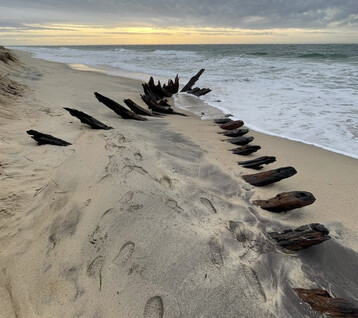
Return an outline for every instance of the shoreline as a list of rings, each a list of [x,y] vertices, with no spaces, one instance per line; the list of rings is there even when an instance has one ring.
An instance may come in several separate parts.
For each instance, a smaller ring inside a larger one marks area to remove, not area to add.
[[[140,81],[145,81],[152,75],[149,73],[143,73],[139,71],[127,71],[123,69],[115,68],[110,66],[104,65],[98,65],[92,66],[85,64],[73,64],[64,62],[60,62],[68,65],[72,68],[80,70],[92,71],[109,75],[132,79]],[[299,139],[294,137],[286,136],[282,133],[276,133],[257,127],[253,125],[248,124],[248,128],[252,129],[254,131],[272,136],[299,142],[303,143],[307,145],[312,145],[316,147],[320,148],[349,157],[353,158],[358,160],[358,154],[354,153],[349,153],[344,150],[335,150],[334,148],[330,148],[329,145],[321,145],[312,141],[307,141]],[[221,112],[225,112],[226,107],[222,107],[219,104],[215,105],[206,101],[200,99],[204,104],[217,109]],[[167,77],[165,75],[161,76],[157,76],[156,78],[162,81],[165,81]],[[189,78],[181,79],[185,82],[189,80]],[[32,55],[37,54],[35,53],[31,53]],[[226,112],[230,112],[228,109]],[[238,116],[237,119],[241,119]]]
[[[258,153],[247,157],[237,156],[228,151],[234,145],[223,141],[217,125],[186,111],[187,117],[173,115],[141,122],[122,119],[95,99],[92,92],[97,91],[120,102],[125,97],[140,103],[141,82],[134,80],[92,72],[72,70],[67,64],[34,59],[26,52],[16,52],[21,64],[4,66],[12,79],[28,87],[21,97],[9,101],[0,111],[8,110],[9,118],[0,116],[2,141],[6,155],[0,157],[3,189],[1,194],[4,205],[0,229],[0,294],[5,295],[0,302],[8,318],[13,317],[89,316],[111,317],[120,314],[127,317],[148,317],[148,311],[155,310],[155,317],[185,316],[192,317],[300,317],[320,317],[298,298],[292,288],[324,288],[334,295],[357,303],[354,265],[358,248],[358,223],[354,214],[358,201],[355,193],[358,177],[357,160],[304,144],[251,131],[249,133],[262,148]],[[297,227],[318,221],[330,230],[331,240],[301,253],[289,254],[276,249],[267,237],[267,232]],[[299,174],[270,186],[262,188],[250,186],[240,176],[256,172],[240,167],[238,161],[252,159],[264,155],[277,155],[277,162],[267,167],[263,171],[289,165],[297,168]],[[282,192],[293,190],[312,191],[317,200],[314,204],[301,209],[279,214],[266,212],[252,204],[253,199],[266,199]],[[65,106],[82,110],[114,128],[107,131],[91,130],[61,109]],[[26,133],[26,129],[35,129],[69,141],[73,144],[67,147],[37,146]],[[245,240],[240,241],[229,225],[238,223]],[[337,271],[350,263],[347,271]]]
[[[147,80],[146,76],[148,77],[152,75],[143,73],[140,75],[135,75],[137,72],[126,71],[121,69],[106,70],[99,67],[98,68],[84,64],[62,63],[67,65],[71,68],[75,70],[85,71],[105,74],[105,75],[121,77],[122,78],[126,78],[142,82]],[[308,142],[298,139],[293,138],[286,136],[282,136],[278,134],[269,132],[258,128],[251,125],[244,125],[249,129],[254,132],[270,136],[284,139],[304,144],[309,146],[313,146],[333,153],[341,155],[358,160],[358,155],[351,154],[321,145]],[[208,103],[197,97],[193,97],[194,98],[190,101],[201,105],[202,112],[209,111],[209,115],[210,119],[214,119],[213,115],[214,113],[217,117],[219,113],[225,114],[221,108],[225,109],[225,107],[220,107],[220,105],[215,106]],[[188,110],[200,117],[200,111],[195,111],[195,107],[192,107],[192,110]],[[164,76],[160,76],[159,79],[164,81],[165,77]],[[218,110],[218,112],[210,110],[212,108]],[[175,107],[181,108],[184,106],[178,105]],[[238,117],[232,117],[238,120],[241,119]],[[200,101],[195,101],[195,98],[196,98]],[[208,118],[203,120],[209,120]]]

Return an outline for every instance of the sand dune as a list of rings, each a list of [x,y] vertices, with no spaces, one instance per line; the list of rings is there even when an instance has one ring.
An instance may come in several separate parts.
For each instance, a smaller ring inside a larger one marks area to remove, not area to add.
[[[269,155],[280,155],[280,164],[295,166],[303,176],[260,190],[245,183],[239,176],[246,170],[237,165],[238,158],[227,151],[232,145],[220,141],[217,125],[201,120],[195,115],[152,118],[145,122],[123,120],[96,100],[92,92],[97,91],[120,102],[129,97],[140,104],[141,82],[97,73],[72,70],[66,65],[32,59],[27,53],[15,52],[19,61],[0,64],[2,73],[8,73],[7,81],[18,88],[21,95],[2,93],[0,120],[1,150],[0,289],[0,317],[250,317],[321,317],[298,298],[293,288],[324,287],[336,296],[347,299],[357,304],[358,286],[355,271],[357,256],[353,249],[357,247],[354,232],[357,224],[350,212],[358,202],[353,193],[356,183],[357,161],[302,145],[254,133]],[[330,241],[297,254],[283,252],[267,236],[268,231],[303,225],[316,221],[330,225],[333,235]],[[317,208],[308,207],[281,215],[273,215],[252,205],[251,199],[268,197],[298,187],[311,191],[317,196]],[[87,113],[115,129],[103,131],[93,130],[68,114],[62,107],[72,107]],[[69,147],[39,146],[25,133],[30,128],[70,141]],[[341,163],[324,181],[317,166],[317,160]],[[350,194],[348,203],[344,196],[337,201],[334,194],[341,196],[347,190]],[[333,192],[325,193],[329,183],[337,187]]]

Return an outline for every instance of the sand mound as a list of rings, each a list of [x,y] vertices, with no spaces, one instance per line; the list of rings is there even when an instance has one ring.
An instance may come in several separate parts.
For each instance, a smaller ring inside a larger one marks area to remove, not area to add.
[[[17,60],[9,51],[2,46],[0,46],[0,61],[5,63],[8,64],[11,62],[16,62]]]

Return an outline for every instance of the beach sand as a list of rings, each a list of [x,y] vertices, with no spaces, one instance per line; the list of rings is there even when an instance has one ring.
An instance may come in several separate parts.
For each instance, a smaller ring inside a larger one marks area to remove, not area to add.
[[[222,141],[218,126],[189,112],[186,117],[172,115],[164,118],[151,118],[145,122],[124,120],[96,100],[92,92],[96,91],[119,102],[128,97],[140,103],[141,81],[76,70],[64,64],[34,59],[27,53],[15,51],[17,62],[0,63],[1,78],[0,95],[0,140],[2,148],[0,160],[1,191],[0,196],[0,317],[253,317],[322,317],[299,299],[292,288],[324,288],[334,295],[358,304],[358,280],[356,273],[358,243],[356,214],[358,203],[356,189],[358,177],[358,160],[299,143],[250,131],[262,149],[255,155],[242,157],[231,154],[232,144]],[[331,240],[298,253],[284,253],[268,237],[267,232],[296,227],[314,222],[323,224],[330,230]],[[299,173],[291,178],[263,188],[253,187],[242,180],[241,175],[255,172],[238,166],[237,161],[275,154],[278,161],[263,170],[287,166],[294,166]],[[267,212],[253,205],[252,200],[270,198],[279,193],[294,190],[311,191],[317,199],[313,205],[281,214]],[[92,130],[67,113],[62,107],[76,108],[93,116],[114,129],[105,131]],[[31,128],[71,142],[69,147],[39,146],[26,133]],[[240,233],[233,231],[233,223]],[[192,100],[183,94],[182,99]]]

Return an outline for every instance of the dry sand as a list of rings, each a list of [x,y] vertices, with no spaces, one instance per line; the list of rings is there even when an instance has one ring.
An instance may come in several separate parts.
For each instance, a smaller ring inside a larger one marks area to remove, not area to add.
[[[243,181],[239,175],[251,172],[236,165],[241,158],[228,152],[232,145],[221,141],[217,126],[190,113],[185,117],[152,118],[146,122],[123,120],[95,99],[92,92],[97,91],[120,102],[126,97],[139,101],[141,82],[97,73],[74,70],[63,64],[33,59],[26,53],[16,52],[19,62],[0,63],[1,75],[8,74],[0,91],[0,140],[2,149],[0,157],[1,192],[0,197],[0,317],[8,317],[243,317],[321,317],[298,299],[292,288],[323,287],[335,296],[345,298],[357,304],[358,284],[356,272],[357,259],[357,220],[354,216],[358,202],[356,193],[358,161],[313,147],[252,132],[262,149],[258,155],[277,155],[278,161],[269,168],[292,165],[299,171],[296,176],[265,188],[252,187]],[[282,253],[267,237],[267,231],[299,226],[313,222],[324,223],[332,233],[332,240],[302,252],[293,254]],[[271,214],[253,206],[250,202],[256,198],[267,198],[289,190],[310,190],[317,199],[314,205],[284,214]],[[83,110],[115,129],[107,131],[94,131],[63,110],[65,106]],[[39,146],[25,133],[29,128],[48,133],[73,143],[70,147]],[[243,240],[238,240],[229,227],[230,221],[236,222]]]

